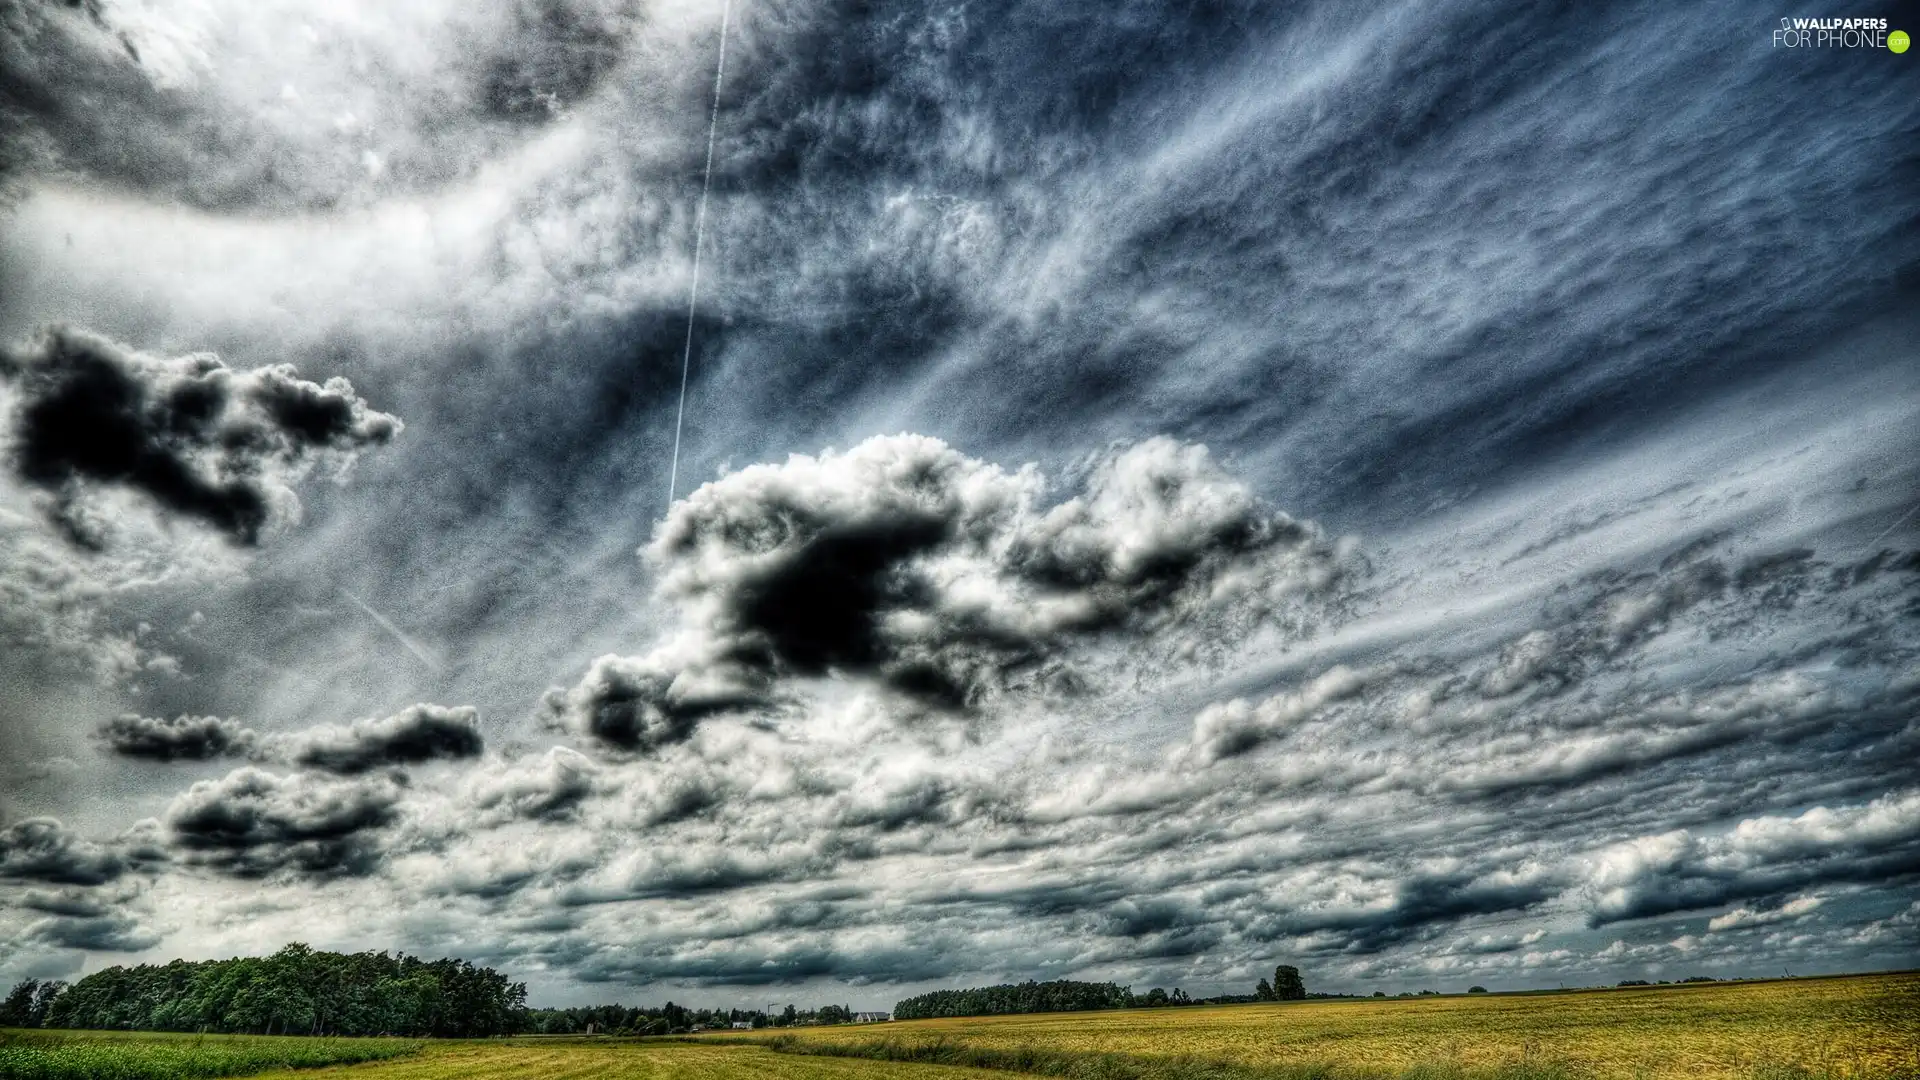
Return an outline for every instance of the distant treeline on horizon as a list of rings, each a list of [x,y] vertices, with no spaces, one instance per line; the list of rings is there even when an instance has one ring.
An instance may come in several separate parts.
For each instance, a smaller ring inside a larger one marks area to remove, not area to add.
[[[1230,1004],[1347,996],[1308,993],[1297,967],[1280,965],[1272,981],[1262,977],[1253,993],[1194,999],[1176,987],[1170,992],[1157,987],[1140,996],[1133,993],[1131,986],[1067,980],[1006,984],[966,989],[939,990],[901,1000],[894,1007],[893,1018],[897,1020],[1055,1012],[1168,1007],[1209,1004]]]

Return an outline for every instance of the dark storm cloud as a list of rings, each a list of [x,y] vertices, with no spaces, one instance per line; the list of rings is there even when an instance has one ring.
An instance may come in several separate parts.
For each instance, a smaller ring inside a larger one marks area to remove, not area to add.
[[[653,652],[639,657],[602,657],[575,689],[549,699],[561,723],[624,749],[648,749],[683,739],[705,714],[775,704],[781,679],[841,674],[865,678],[933,708],[972,708],[999,690],[1060,684],[1066,647],[1101,637],[1178,640],[1200,655],[1258,618],[1271,628],[1301,628],[1326,615],[1317,605],[1353,567],[1318,531],[1271,508],[1212,461],[1205,448],[1154,438],[1094,461],[1076,494],[1050,507],[1041,503],[1045,482],[1031,467],[1014,472],[965,456],[936,439],[904,435],[869,439],[848,451],[749,468],[703,486],[674,507],[647,552],[662,571],[661,599],[679,611],[683,630]]]
[[[380,856],[378,832],[395,821],[401,788],[388,777],[340,780],[303,773],[281,776],[248,765],[220,779],[199,782],[172,801],[163,817],[170,842],[191,862],[208,865],[240,877],[261,877],[285,870],[317,875],[360,874],[370,871]]]
[[[84,498],[92,486],[122,487],[141,493],[164,510],[208,524],[239,544],[256,544],[264,527],[296,506],[289,484],[317,459],[348,463],[360,450],[388,442],[402,429],[398,418],[372,410],[343,377],[317,384],[300,379],[289,364],[237,372],[207,353],[170,359],[148,356],[87,332],[55,327],[24,347],[0,352],[0,371],[18,394],[11,418],[10,458],[19,477],[53,496],[55,521],[88,547],[102,543],[83,513]]]
[[[608,656],[596,660],[578,685],[563,694],[550,692],[547,707],[557,723],[615,747],[630,750],[647,750],[684,740],[701,717],[731,710],[764,704],[767,698],[757,685],[722,687],[716,692],[704,690],[697,695],[673,691],[680,672],[654,669],[642,659]]]
[[[207,760],[228,756],[247,756],[256,746],[256,734],[232,718],[183,715],[170,719],[145,717],[129,714],[111,719],[99,729],[98,735],[112,752],[121,756],[167,762],[177,760]]]
[[[125,913],[108,913],[87,917],[74,917],[59,915],[37,921],[27,928],[27,934],[38,941],[55,947],[95,951],[136,952],[151,948],[161,941],[162,935]]]
[[[17,903],[20,907],[47,914],[76,918],[95,918],[111,912],[111,902],[83,889],[69,889],[53,892],[30,890],[17,899]]]
[[[120,877],[127,869],[126,861],[113,848],[86,840],[52,818],[35,818],[17,822],[0,831],[0,878],[85,886],[105,884]]]
[[[360,720],[348,725],[315,728],[277,741],[276,752],[296,764],[352,776],[385,766],[417,764],[439,759],[472,759],[484,751],[484,741],[477,728],[477,710],[470,707],[450,707],[421,703],[386,718]]]
[[[486,747],[477,725],[477,709],[420,703],[385,718],[369,718],[342,725],[324,725],[286,734],[263,735],[230,718],[183,715],[171,719],[124,715],[103,724],[97,734],[112,752],[122,756],[160,761],[199,760],[234,757],[291,764],[349,776],[387,767],[480,757]]]

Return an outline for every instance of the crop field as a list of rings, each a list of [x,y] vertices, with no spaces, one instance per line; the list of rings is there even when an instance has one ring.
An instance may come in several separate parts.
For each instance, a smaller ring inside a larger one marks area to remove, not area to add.
[[[1412,1068],[1453,1065],[1482,1070],[1523,1063],[1546,1063],[1601,1080],[1741,1080],[1785,1068],[1832,1076],[1920,1078],[1920,972],[1885,975],[1614,989],[1584,992],[1333,1001],[926,1020],[871,1027],[801,1029],[798,1042],[852,1047],[884,1040],[903,1045],[939,1043],[1004,1052],[1038,1047],[1058,1055],[1113,1054],[1150,1058],[1189,1057],[1249,1066],[1329,1066],[1335,1074],[1397,1076]]]
[[[837,1057],[797,1056],[777,1053],[765,1046],[633,1039],[545,1039],[481,1040],[435,1044],[419,1055],[375,1065],[269,1074],[261,1080],[448,1080],[461,1076],[494,1080],[845,1080],[1009,1080],[1008,1073],[945,1066],[886,1062]]]
[[[951,1019],[671,1039],[541,1038],[412,1041],[20,1032],[0,1033],[0,1079],[91,1077],[121,1080],[250,1075],[292,1080],[447,1080],[464,1076],[516,1080],[1002,1080],[1019,1072],[1103,1080],[1920,1080],[1920,972],[1903,974],[1554,993],[1292,1003]]]
[[[251,1075],[288,1068],[310,1069],[340,1063],[360,1063],[389,1059],[417,1052],[423,1043],[407,1039],[358,1039],[105,1032],[0,1030],[0,1079],[17,1080],[160,1080]]]

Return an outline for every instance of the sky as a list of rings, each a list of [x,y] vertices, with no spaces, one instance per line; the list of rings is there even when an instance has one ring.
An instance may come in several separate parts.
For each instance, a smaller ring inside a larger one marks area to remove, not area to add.
[[[1062,977],[1238,994],[1283,962],[1325,992],[1500,989],[1920,967],[1920,67],[1887,49],[1774,45],[1783,11],[1730,2],[1545,6],[1495,0],[1353,4],[615,0],[294,4],[271,0],[0,0],[0,982],[309,945],[467,957],[528,982],[534,1004],[839,1002],[874,1009],[928,988]]]

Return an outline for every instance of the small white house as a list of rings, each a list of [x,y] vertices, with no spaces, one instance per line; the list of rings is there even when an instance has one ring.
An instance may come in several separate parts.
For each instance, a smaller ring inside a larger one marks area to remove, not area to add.
[[[857,1012],[853,1013],[853,1023],[865,1023],[886,1022],[891,1020],[891,1014],[887,1012]]]
[[[733,1021],[731,1027],[736,1030],[751,1030],[753,1026],[750,1021]]]

